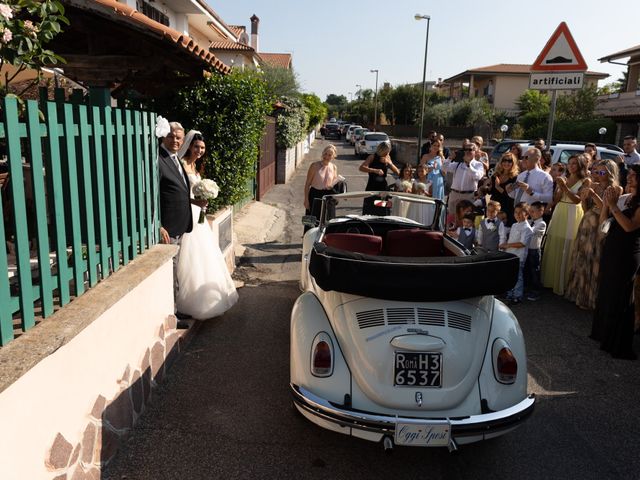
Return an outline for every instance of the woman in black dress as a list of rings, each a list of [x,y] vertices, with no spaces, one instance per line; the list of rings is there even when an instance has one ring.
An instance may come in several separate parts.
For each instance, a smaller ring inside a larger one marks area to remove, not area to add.
[[[368,156],[366,160],[360,165],[359,169],[361,172],[368,173],[368,180],[365,191],[388,191],[388,186],[386,177],[389,169],[399,176],[399,170],[393,163],[390,157],[391,146],[387,143],[383,142],[378,145],[375,153]],[[363,215],[385,215],[386,213],[373,205],[376,197],[365,199],[363,209]]]
[[[611,221],[602,249],[600,264],[599,285],[593,321],[591,338],[601,343],[601,349],[610,353],[614,358],[631,359],[637,358],[633,348],[634,322],[634,310],[633,289],[635,276],[640,264],[640,194],[636,187],[640,173],[640,165],[634,165],[629,168],[628,183],[635,192],[628,200],[622,211],[617,204],[621,191],[620,187],[609,187],[605,190],[600,219]]]
[[[491,199],[500,203],[502,211],[507,214],[507,226],[511,226],[515,221],[514,214],[514,200],[508,195],[506,186],[515,182],[519,173],[516,156],[512,153],[508,152],[503,154],[499,162],[495,168],[495,172],[491,178],[491,187],[490,191]]]

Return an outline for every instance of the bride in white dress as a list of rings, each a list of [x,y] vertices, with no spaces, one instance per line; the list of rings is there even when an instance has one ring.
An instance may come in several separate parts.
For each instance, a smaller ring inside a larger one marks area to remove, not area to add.
[[[177,269],[178,291],[176,302],[178,312],[190,315],[194,318],[202,320],[222,315],[237,302],[238,298],[234,283],[228,271],[224,257],[208,223],[198,223],[201,208],[192,204],[193,227],[192,232],[182,235]],[[193,199],[193,187],[201,178],[195,164],[205,153],[205,142],[200,132],[192,130],[186,136],[182,148],[177,153],[189,178]]]

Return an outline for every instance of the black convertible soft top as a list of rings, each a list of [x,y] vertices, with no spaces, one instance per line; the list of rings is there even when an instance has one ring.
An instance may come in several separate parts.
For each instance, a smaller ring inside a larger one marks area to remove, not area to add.
[[[417,257],[395,257],[361,254],[331,247],[317,241],[311,252],[309,270],[319,287],[327,291],[335,291],[380,299],[406,301],[450,301],[484,295],[493,295],[503,293],[512,288],[517,280],[519,265],[519,258],[511,253],[501,252],[462,256]]]

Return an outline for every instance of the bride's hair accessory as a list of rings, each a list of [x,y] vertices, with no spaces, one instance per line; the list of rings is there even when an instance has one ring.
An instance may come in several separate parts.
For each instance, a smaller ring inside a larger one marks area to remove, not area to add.
[[[155,133],[156,137],[160,138],[164,138],[170,133],[171,129],[168,120],[161,116],[158,116],[155,128]]]

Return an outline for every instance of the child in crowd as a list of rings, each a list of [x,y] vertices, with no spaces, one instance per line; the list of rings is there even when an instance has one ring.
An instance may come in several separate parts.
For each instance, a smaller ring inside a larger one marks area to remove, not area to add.
[[[464,215],[462,222],[462,226],[458,228],[453,236],[466,248],[471,251],[474,248],[476,241],[475,216],[471,213]]]
[[[404,192],[411,192],[412,190],[414,181],[413,176],[413,170],[411,164],[404,164],[401,169],[400,174],[395,182],[395,191]]]
[[[447,220],[448,231],[455,231],[458,227],[462,226],[462,220],[466,215],[473,214],[474,206],[472,202],[468,200],[464,199],[459,201],[456,205],[455,213],[448,213],[446,220]]]
[[[487,205],[486,210],[486,218],[480,222],[480,225],[477,232],[477,244],[481,247],[484,252],[497,252],[500,241],[500,230],[504,226],[497,216],[501,208],[501,204],[494,200],[490,200]]]
[[[414,189],[413,193],[430,196],[431,194],[431,183],[428,178],[428,174],[426,165],[419,165],[416,169],[416,179],[414,183]]]
[[[509,227],[507,222],[508,220],[508,216],[507,212],[501,210],[497,213],[497,217],[501,223],[501,227],[499,230],[499,244],[506,243],[510,231],[510,227]]]
[[[531,219],[532,233],[529,243],[527,253],[524,272],[525,288],[528,292],[526,300],[537,301],[540,297],[542,286],[540,271],[541,261],[541,246],[544,235],[546,231],[546,223],[543,218],[545,207],[543,203],[536,201],[531,204],[529,211]]]
[[[491,180],[486,177],[479,181],[478,188],[474,194],[474,200],[473,202],[476,215],[481,216],[486,216],[487,199],[491,191]]]
[[[509,233],[508,241],[499,245],[500,249],[518,256],[520,260],[520,264],[517,283],[506,295],[509,304],[512,305],[521,303],[523,296],[523,274],[529,241],[533,232],[532,228],[528,221],[529,205],[525,202],[519,202],[514,209],[514,216],[517,223],[513,224]]]

